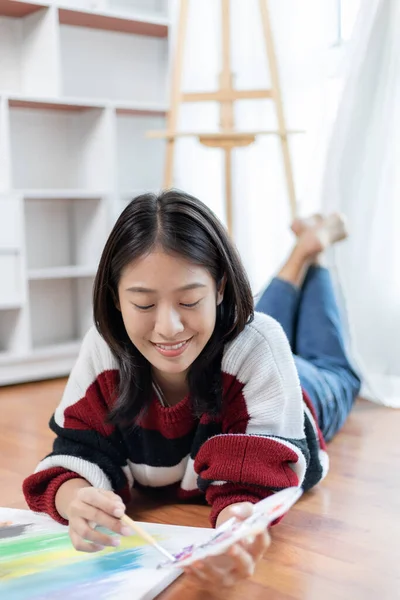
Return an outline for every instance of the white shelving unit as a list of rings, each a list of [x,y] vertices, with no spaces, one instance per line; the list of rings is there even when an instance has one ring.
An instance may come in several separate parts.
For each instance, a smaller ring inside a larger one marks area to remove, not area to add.
[[[169,21],[168,0],[0,0],[0,385],[68,374],[76,358],[81,340],[92,321],[92,286],[102,247],[115,219],[127,202],[140,192],[159,189],[162,184],[163,142],[145,139],[146,130],[165,128]]]

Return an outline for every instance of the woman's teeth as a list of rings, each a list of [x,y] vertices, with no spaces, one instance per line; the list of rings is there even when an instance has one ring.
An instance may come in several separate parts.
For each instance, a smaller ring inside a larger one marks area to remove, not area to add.
[[[156,344],[156,346],[164,350],[175,350],[179,349],[184,346],[187,342],[189,340],[186,340],[184,341],[174,345],[168,345]]]

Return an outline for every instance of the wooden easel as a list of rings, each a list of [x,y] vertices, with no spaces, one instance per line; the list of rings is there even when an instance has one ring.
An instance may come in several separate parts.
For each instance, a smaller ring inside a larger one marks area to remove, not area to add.
[[[176,138],[188,136],[197,137],[203,145],[223,149],[225,156],[225,186],[226,216],[228,232],[233,233],[232,183],[232,148],[251,145],[258,135],[276,135],[280,137],[289,200],[292,217],[296,216],[296,199],[292,166],[288,142],[288,134],[301,133],[301,131],[287,131],[283,108],[282,97],[267,0],[259,0],[259,8],[272,84],[270,89],[246,90],[234,90],[233,83],[230,50],[230,0],[221,0],[222,16],[222,71],[220,77],[220,89],[212,92],[182,93],[181,86],[185,40],[187,28],[189,0],[180,0],[180,5],[175,54],[172,65],[171,99],[167,122],[167,130],[149,132],[147,137],[167,139],[164,185],[167,189],[173,185],[173,169],[175,142]],[[278,126],[278,130],[263,130],[244,132],[235,131],[234,118],[234,101],[244,99],[271,99],[275,104]],[[177,123],[180,104],[186,102],[208,102],[206,101],[220,102],[220,131],[213,133],[177,132]]]

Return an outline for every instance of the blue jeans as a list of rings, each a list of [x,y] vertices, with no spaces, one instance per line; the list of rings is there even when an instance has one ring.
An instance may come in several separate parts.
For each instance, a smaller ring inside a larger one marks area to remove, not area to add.
[[[325,440],[329,441],[343,425],[360,390],[360,379],[350,364],[346,355],[340,317],[329,272],[325,268],[312,266],[308,271],[302,287],[298,288],[290,283],[275,277],[257,302],[256,310],[274,317],[282,326],[290,343],[302,387],[308,395],[315,408],[319,424]]]

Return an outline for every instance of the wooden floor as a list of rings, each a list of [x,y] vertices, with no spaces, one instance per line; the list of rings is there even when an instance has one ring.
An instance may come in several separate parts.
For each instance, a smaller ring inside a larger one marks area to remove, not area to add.
[[[272,530],[273,543],[252,580],[241,584],[228,593],[218,590],[212,595],[188,587],[183,577],[161,595],[162,600],[202,600],[208,598],[236,600],[376,600],[394,600],[400,597],[400,412],[379,407],[360,400],[344,429],[330,445],[331,470],[326,480],[315,490],[305,495],[280,524]],[[0,389],[0,506],[25,508],[25,503],[21,491],[21,481],[50,449],[52,436],[47,427],[47,422],[61,395],[65,382],[58,380]],[[142,520],[187,525],[208,526],[208,507],[189,505],[156,506],[148,503],[131,510],[131,514]]]

